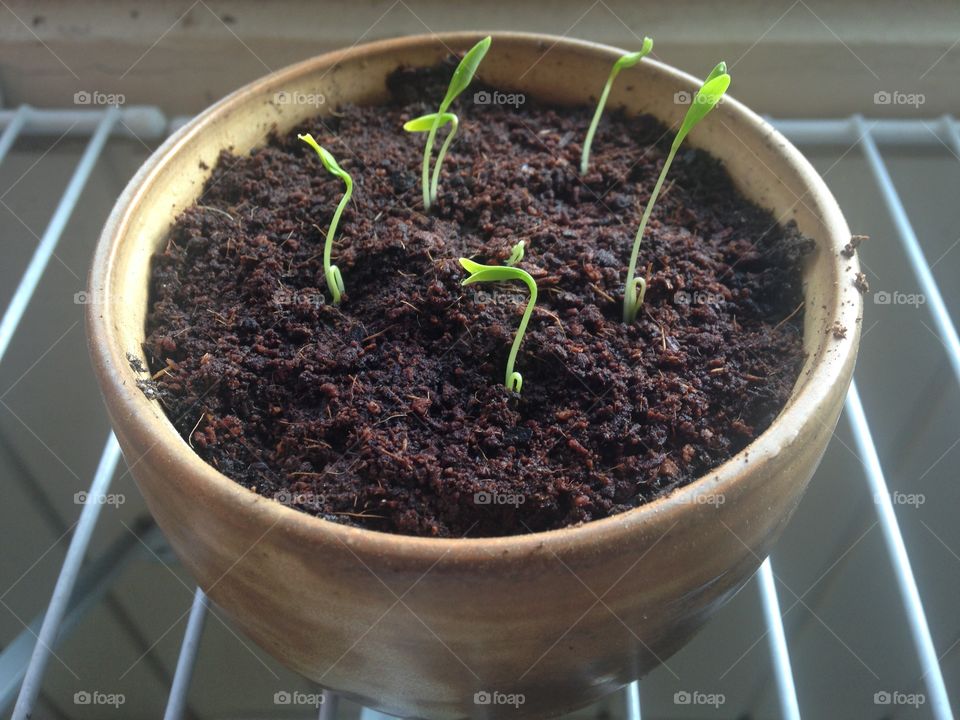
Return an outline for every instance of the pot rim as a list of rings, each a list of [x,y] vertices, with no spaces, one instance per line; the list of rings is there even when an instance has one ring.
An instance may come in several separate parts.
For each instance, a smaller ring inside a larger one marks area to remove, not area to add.
[[[387,52],[428,44],[465,47],[486,36],[541,44],[551,49],[559,44],[609,56],[611,63],[626,52],[610,45],[537,33],[468,31],[407,36],[355,45],[298,62],[246,84],[202,112],[168,138],[142,165],[118,198],[98,241],[89,278],[91,297],[86,319],[90,355],[114,425],[124,425],[127,432],[155,440],[140,458],[128,464],[132,467],[159,450],[168,471],[188,477],[198,484],[198,495],[236,503],[238,512],[265,515],[269,525],[304,541],[335,540],[358,552],[431,561],[447,556],[454,561],[487,560],[543,549],[550,552],[613,542],[642,530],[647,522],[660,526],[698,508],[694,498],[704,492],[731,495],[748,466],[769,460],[797,436],[799,426],[812,421],[826,404],[830,389],[856,355],[862,300],[858,292],[854,303],[846,292],[833,293],[827,310],[828,322],[838,321],[850,329],[850,339],[819,348],[813,363],[802,370],[792,395],[769,427],[732,458],[684,486],[626,512],[578,525],[526,534],[491,537],[428,538],[348,526],[305,513],[248,490],[209,465],[188,445],[165,415],[162,419],[142,410],[144,399],[116,335],[114,305],[103,301],[112,285],[119,238],[123,238],[144,194],[168,160],[188,142],[254,94],[271,87],[280,88],[319,65],[332,67],[370,52]],[[765,120],[729,95],[724,101],[785,156],[808,185],[810,195],[824,210],[822,221],[832,242],[824,249],[832,254],[836,278],[844,276],[844,268],[859,272],[858,257],[847,259],[838,254],[850,233],[838,205],[821,177],[800,152]],[[642,60],[683,85],[699,87],[701,80],[649,57]]]

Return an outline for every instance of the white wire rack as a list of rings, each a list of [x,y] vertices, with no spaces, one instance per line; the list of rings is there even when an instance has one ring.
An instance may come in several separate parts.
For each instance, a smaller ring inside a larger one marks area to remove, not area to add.
[[[47,610],[0,653],[0,707],[5,707],[16,696],[13,720],[27,720],[36,704],[53,649],[111,585],[122,566],[145,547],[162,541],[155,527],[142,528],[139,537],[124,537],[92,562],[84,563],[102,504],[88,503],[83,506]],[[91,138],[0,321],[0,363],[6,352],[104,147],[112,136],[127,135],[150,141],[160,140],[179,122],[169,122],[157,108],[137,107],[78,110],[42,110],[24,106],[14,110],[0,110],[0,163],[20,135],[66,134]],[[907,213],[877,146],[886,144],[923,146],[944,143],[960,158],[960,124],[950,116],[934,120],[867,120],[857,116],[835,120],[776,120],[775,125],[796,144],[860,144],[915,275],[927,299],[927,307],[957,379],[960,384],[960,340]],[[863,463],[864,478],[876,502],[878,518],[912,640],[921,666],[930,713],[937,720],[954,718],[923,606],[860,395],[854,381],[847,398],[845,412]],[[781,717],[793,720],[801,716],[771,560],[765,560],[757,576]],[[196,591],[169,694],[165,719],[176,720],[183,715],[209,603],[204,593]],[[95,498],[106,494],[122,455],[112,433],[107,439],[88,493]],[[623,689],[626,716],[632,720],[641,718],[640,686],[636,681]],[[319,718],[335,718],[338,704],[336,696],[326,693]],[[362,711],[364,720],[386,717],[370,710]]]

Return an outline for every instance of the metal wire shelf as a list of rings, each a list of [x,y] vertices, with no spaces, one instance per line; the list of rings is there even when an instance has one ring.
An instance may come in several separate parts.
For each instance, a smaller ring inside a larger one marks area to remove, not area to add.
[[[108,589],[122,566],[138,553],[163,541],[154,525],[137,529],[139,534],[121,539],[91,563],[83,564],[103,505],[89,502],[83,506],[47,610],[0,653],[0,707],[6,707],[16,695],[13,720],[26,720],[34,710],[54,647]],[[111,137],[130,136],[149,141],[161,140],[184,119],[168,120],[159,109],[149,106],[79,110],[47,110],[23,106],[14,110],[0,110],[0,163],[21,135],[65,134],[90,138],[0,322],[0,359],[1,363],[96,163]],[[927,302],[936,330],[946,349],[955,378],[960,384],[960,339],[878,145],[944,145],[960,158],[960,123],[950,116],[934,120],[867,120],[859,116],[833,120],[774,120],[774,124],[795,144],[858,144],[866,159]],[[864,465],[864,477],[876,502],[877,514],[911,636],[922,670],[931,715],[938,720],[949,720],[954,717],[924,609],[856,382],[852,383],[844,411]],[[779,602],[773,566],[769,558],[763,562],[757,577],[781,717],[798,720],[801,714]],[[169,720],[182,718],[209,605],[206,596],[197,588],[186,627],[164,717]],[[107,494],[122,454],[112,432],[107,438],[88,493],[95,498]],[[636,681],[622,691],[627,717],[637,720],[641,717],[640,685]],[[335,696],[325,692],[319,718],[336,718],[338,702]],[[361,716],[367,720],[387,717],[366,709]]]

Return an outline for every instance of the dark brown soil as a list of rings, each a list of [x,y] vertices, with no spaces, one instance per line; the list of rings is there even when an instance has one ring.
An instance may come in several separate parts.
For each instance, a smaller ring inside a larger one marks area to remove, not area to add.
[[[650,117],[629,119],[609,108],[596,136],[589,175],[578,176],[580,145],[593,108],[543,108],[530,98],[520,107],[475,104],[472,87],[457,103],[461,132],[445,163],[438,206],[423,214],[419,176],[423,137],[402,132],[403,121],[436,108],[451,68],[398,72],[390,80],[393,104],[377,108],[344,108],[334,117],[312,121],[242,158],[224,150],[199,203],[178,218],[165,250],[155,257],[146,349],[157,395],[180,432],[206,461],[244,486],[328,519],[382,531],[429,536],[495,536],[559,528],[623,512],[695,479],[743,448],[775,419],[803,364],[801,266],[813,243],[738,196],[723,168],[705,153],[681,150],[653,215],[640,254],[650,285],[637,323],[621,323],[623,283],[635,228],[673,136]],[[519,238],[528,245],[522,266],[537,279],[541,296],[516,363],[525,380],[521,395],[502,386],[506,357],[527,298],[522,284],[463,286],[459,256],[501,264]],[[295,134],[310,131],[335,154],[357,184],[333,251],[348,292],[339,308],[328,304],[321,257],[326,227],[344,189]]]

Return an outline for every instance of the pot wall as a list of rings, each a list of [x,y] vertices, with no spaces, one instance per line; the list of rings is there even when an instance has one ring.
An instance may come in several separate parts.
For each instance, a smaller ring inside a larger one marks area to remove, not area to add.
[[[145,399],[124,354],[142,356],[150,255],[164,243],[173,216],[195,200],[209,171],[224,146],[241,153],[261,144],[274,124],[283,131],[342,102],[375,103],[385,99],[384,77],[399,65],[431,65],[451,51],[467,50],[482,35],[473,33],[387,41],[309,60],[243,88],[191,122],[158,151],[131,182],[105,228],[94,263],[88,321],[92,355],[121,447],[150,509],[179,557],[209,595],[249,636],[284,663],[321,684],[398,715],[438,718],[551,715],[586,704],[666,661],[753,574],[795,508],[831,436],[852,372],[859,335],[860,296],[851,285],[857,263],[837,256],[850,234],[837,206],[816,173],[780,135],[734,100],[725,101],[687,140],[722,159],[742,192],[784,222],[794,220],[818,245],[805,274],[807,361],[791,400],[775,423],[742,453],[697,482],[638,510],[576,528],[511,538],[440,540],[394,536],[337,525],[296,512],[245,490],[207,466],[177,434],[158,403]],[[591,103],[619,52],[597,45],[528,35],[497,35],[478,75],[492,87],[561,103]],[[673,95],[699,87],[692,78],[646,59],[620,76],[609,103],[656,115],[671,125],[687,110]],[[523,693],[520,709],[474,704],[475,692]],[[279,92],[325,95],[324,106],[277,103]],[[828,330],[835,320],[848,328],[847,339],[835,339]]]

